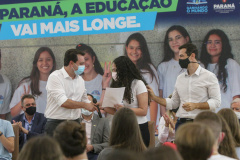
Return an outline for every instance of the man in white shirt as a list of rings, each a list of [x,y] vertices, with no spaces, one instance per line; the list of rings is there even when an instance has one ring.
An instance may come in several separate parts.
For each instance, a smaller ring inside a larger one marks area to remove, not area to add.
[[[79,118],[81,114],[81,108],[85,108],[86,110],[93,111],[95,110],[94,106],[88,99],[83,79],[79,75],[83,73],[85,66],[84,53],[76,49],[70,49],[65,53],[64,62],[64,66],[59,70],[57,70],[50,74],[47,84],[46,88],[47,92],[47,104],[45,112],[45,117],[47,118],[47,122],[45,127],[45,131],[48,135],[52,136],[54,131],[58,124],[64,121],[69,120],[73,120],[79,122]]]
[[[208,71],[200,66],[197,61],[198,51],[196,46],[192,44],[188,43],[179,47],[179,58],[180,56],[179,62],[180,66],[187,69],[187,71],[179,75],[177,78],[174,91],[171,98],[165,98],[157,97],[149,86],[148,87],[149,94],[151,99],[164,106],[169,110],[179,108],[176,116],[180,118],[177,121],[175,129],[177,130],[178,126],[188,121],[193,121],[196,115],[204,110],[208,110],[215,111],[216,108],[220,106],[221,102],[220,88],[218,82],[218,80],[214,74]]]
[[[218,149],[220,144],[224,138],[225,134],[226,133],[222,132],[222,124],[221,120],[217,114],[213,112],[208,111],[204,111],[204,112],[199,113],[194,120],[194,122],[199,122],[204,124],[210,127],[213,132],[216,139],[212,149],[212,154],[210,158],[207,160],[234,160],[234,159],[220,154],[218,153]]]

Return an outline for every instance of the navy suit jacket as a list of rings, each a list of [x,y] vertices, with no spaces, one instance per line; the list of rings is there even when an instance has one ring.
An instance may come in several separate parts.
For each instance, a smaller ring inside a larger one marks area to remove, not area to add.
[[[44,114],[36,112],[35,115],[31,129],[31,132],[30,130],[27,136],[27,141],[30,138],[40,134],[43,134],[44,132],[45,125],[47,120],[44,116]],[[23,118],[25,116],[24,112],[23,114],[21,114],[17,116],[12,119],[12,124],[14,119],[15,122],[20,122],[21,120],[23,128],[25,126],[25,122]],[[23,132],[20,132],[19,137],[19,149],[20,151],[23,146],[24,144],[24,136]]]

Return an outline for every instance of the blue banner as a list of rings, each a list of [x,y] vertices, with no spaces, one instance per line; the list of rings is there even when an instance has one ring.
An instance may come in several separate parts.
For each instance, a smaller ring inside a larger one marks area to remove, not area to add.
[[[11,22],[3,22],[2,25],[0,35],[0,40],[21,39],[30,38],[53,37],[65,36],[80,35],[85,35],[107,33],[125,32],[134,31],[153,30],[154,28],[157,12],[142,12],[144,13],[125,14],[107,15],[97,16],[81,17],[67,18],[63,18],[44,20],[19,21]]]

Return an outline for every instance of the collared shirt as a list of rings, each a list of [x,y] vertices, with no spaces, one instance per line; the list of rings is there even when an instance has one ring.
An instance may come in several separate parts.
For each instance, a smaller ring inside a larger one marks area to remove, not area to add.
[[[29,131],[31,131],[31,130],[33,123],[35,115],[35,113],[33,117],[33,118],[30,123],[28,121],[25,116],[26,116],[24,113],[23,119],[25,122],[24,128]],[[28,135],[24,134],[24,144],[27,140],[27,136]]]
[[[196,115],[204,110],[197,109],[187,112],[187,111],[183,109],[182,105],[185,103],[189,102],[196,103],[207,102],[209,105],[211,111],[215,111],[216,108],[220,107],[221,102],[221,98],[220,89],[216,76],[212,73],[203,68],[199,65],[199,66],[193,75],[189,75],[187,71],[179,75],[176,82],[174,91],[170,100],[170,98],[166,98],[166,102],[167,102],[166,108],[171,110],[176,108],[179,107],[179,109],[176,115],[177,117],[182,118],[190,118],[194,119]]]
[[[74,80],[71,78],[63,67],[62,69],[54,71],[54,72],[50,74],[47,84],[46,88],[47,92],[47,104],[45,112],[45,116],[46,118],[55,119],[70,120],[74,120],[79,118],[81,113],[81,109],[68,109],[60,106],[69,99],[80,102],[90,103],[90,102],[87,97],[86,88],[85,90],[84,80],[79,76],[75,76]]]
[[[94,114],[93,112],[91,120],[85,120],[82,116],[82,114],[80,118],[82,119],[82,123],[85,123],[85,126],[87,138],[87,144],[91,144],[91,130],[92,126],[93,114]]]

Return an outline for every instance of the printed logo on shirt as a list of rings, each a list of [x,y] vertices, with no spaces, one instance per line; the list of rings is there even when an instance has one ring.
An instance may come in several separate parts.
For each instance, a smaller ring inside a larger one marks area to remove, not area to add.
[[[97,90],[95,90],[91,92],[91,95],[96,99],[98,100],[96,101],[100,101],[101,95],[100,97],[100,92]]]

